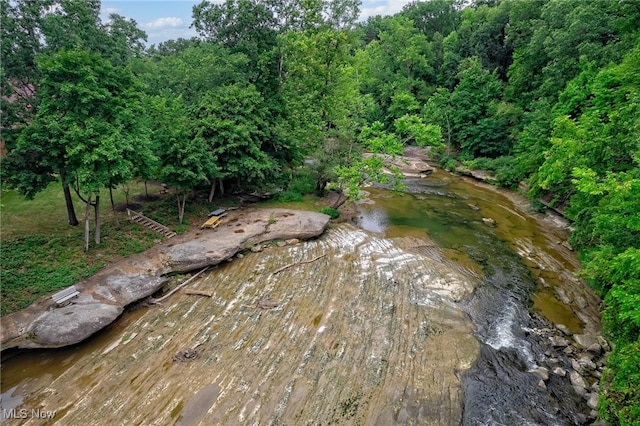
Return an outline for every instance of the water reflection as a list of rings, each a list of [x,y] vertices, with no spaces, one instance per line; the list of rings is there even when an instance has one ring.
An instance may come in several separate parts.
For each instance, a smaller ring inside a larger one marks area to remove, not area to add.
[[[357,225],[361,228],[367,231],[377,233],[384,233],[389,225],[389,219],[387,211],[375,205],[362,203],[359,206],[359,214],[357,218]]]

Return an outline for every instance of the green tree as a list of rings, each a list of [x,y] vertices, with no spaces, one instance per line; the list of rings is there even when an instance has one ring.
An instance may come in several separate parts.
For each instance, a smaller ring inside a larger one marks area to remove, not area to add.
[[[30,147],[16,146],[18,140],[39,111],[40,91],[42,75],[35,58],[41,54],[52,54],[63,48],[68,49],[82,48],[105,55],[115,64],[122,65],[141,48],[140,39],[146,39],[146,35],[135,27],[135,23],[113,15],[108,24],[102,24],[99,16],[100,1],[60,0],[49,0],[37,1],[21,0],[9,2],[2,0],[2,30],[1,89],[3,142],[11,154],[2,165],[3,182],[14,187],[27,197],[31,197],[51,181],[52,173],[60,173],[67,209],[69,224],[74,226],[78,224],[69,186],[70,177],[66,173],[64,150],[48,151],[35,146]]]
[[[416,1],[406,4],[400,14],[413,21],[415,27],[428,37],[431,38],[437,33],[444,36],[458,29],[461,21],[461,10],[464,3],[460,0],[432,0],[428,1]]]
[[[452,117],[452,126],[454,139],[464,154],[473,157],[477,156],[494,157],[507,153],[511,147],[511,141],[508,133],[509,107],[500,103],[502,92],[502,86],[495,72],[491,73],[483,68],[478,57],[463,61],[458,75],[459,81],[451,95],[450,102],[455,108],[455,112]]]
[[[358,56],[358,71],[361,82],[362,91],[373,96],[380,106],[384,118],[387,125],[391,125],[394,120],[407,113],[419,111],[421,102],[425,102],[436,80],[433,67],[434,57],[431,46],[426,36],[413,26],[413,22],[403,16],[395,16],[384,21],[382,30],[378,35],[378,39],[368,44]]]
[[[98,55],[81,50],[62,50],[55,54],[42,56],[38,60],[38,67],[42,77],[37,95],[39,108],[34,118],[19,138],[16,149],[10,153],[19,157],[34,151],[38,152],[36,167],[59,172],[64,184],[73,186],[86,203],[85,226],[85,251],[89,245],[89,212],[92,205],[95,213],[95,243],[100,244],[99,195],[102,188],[122,183],[134,176],[136,162],[148,148],[144,130],[138,118],[141,108],[132,74],[125,69],[115,67]]]
[[[446,88],[438,88],[436,91],[428,100],[422,111],[422,115],[427,123],[438,125],[445,141],[446,145],[446,155],[449,156],[452,154],[453,122],[454,106],[451,101],[451,94]]]
[[[263,149],[268,136],[266,112],[263,108],[264,104],[262,97],[252,85],[229,85],[205,94],[191,115],[194,119],[192,130],[195,138],[202,141],[212,158],[216,158],[217,168],[207,175],[210,181],[219,180],[222,193],[224,194],[223,180],[232,180],[251,185],[255,185],[273,180],[280,173],[279,166]]]
[[[160,162],[159,178],[175,190],[178,212],[179,224],[183,223],[186,203],[188,196],[197,186],[208,183],[207,174],[211,174],[216,166],[214,160],[206,150],[205,141],[201,138],[193,137],[190,127],[190,120],[187,106],[183,102],[182,97],[164,96],[157,95],[148,99],[148,104],[150,108],[150,117],[153,121],[152,136],[157,149]]]

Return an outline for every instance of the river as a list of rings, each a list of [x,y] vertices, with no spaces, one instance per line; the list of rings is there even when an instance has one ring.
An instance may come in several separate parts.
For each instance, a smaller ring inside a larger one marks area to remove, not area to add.
[[[560,323],[567,334],[598,333],[598,300],[574,275],[580,264],[565,243],[567,231],[543,215],[530,212],[527,203],[497,189],[439,171],[424,179],[408,179],[406,193],[398,194],[379,188],[366,188],[367,197],[359,203],[356,224],[333,225],[321,238],[292,246],[273,247],[232,260],[192,284],[194,289],[213,292],[211,299],[177,293],[160,306],[135,305],[115,323],[79,345],[55,350],[5,353],[2,365],[2,407],[6,424],[101,425],[105,424],[178,425],[247,424],[388,424],[542,425],[587,424],[589,409],[565,376],[539,373],[556,365],[568,369],[572,362],[548,336],[557,336]],[[306,261],[277,272],[281,267]]]

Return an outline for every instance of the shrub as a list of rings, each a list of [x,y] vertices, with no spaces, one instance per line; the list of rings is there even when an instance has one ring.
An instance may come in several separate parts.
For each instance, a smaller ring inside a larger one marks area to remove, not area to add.
[[[292,190],[288,190],[286,191],[280,192],[277,197],[277,200],[281,202],[299,202],[303,201],[303,197],[301,193]]]
[[[304,195],[313,193],[315,189],[316,182],[312,171],[307,168],[302,168],[297,170],[293,178],[288,187],[288,190],[294,192]]]
[[[335,219],[339,217],[340,216],[340,212],[336,209],[326,207],[322,209],[321,208],[320,212],[325,214],[331,217],[331,219]]]
[[[607,366],[604,372],[601,383],[605,389],[602,394],[599,410],[607,424],[630,425],[637,425],[640,421],[640,384],[640,342],[636,342],[624,346],[620,345],[613,351],[608,359]]]
[[[446,170],[451,171],[455,170],[456,165],[456,161],[453,157],[444,156],[440,159],[439,163],[442,168]]]

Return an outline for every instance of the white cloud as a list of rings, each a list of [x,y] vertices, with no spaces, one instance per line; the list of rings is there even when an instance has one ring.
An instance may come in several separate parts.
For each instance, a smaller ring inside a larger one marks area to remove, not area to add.
[[[383,16],[396,14],[401,11],[403,7],[412,0],[398,0],[376,1],[368,1],[364,0],[362,6],[360,15],[360,19],[363,21],[372,16],[381,15]]]
[[[143,29],[147,29],[151,30],[167,28],[175,28],[180,27],[184,25],[183,19],[176,17],[167,17],[163,18],[160,18],[150,22],[142,24],[141,26]]]
[[[114,14],[116,14],[120,12],[120,9],[111,7],[106,7],[101,10],[101,13],[103,13],[107,15]]]

